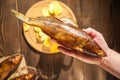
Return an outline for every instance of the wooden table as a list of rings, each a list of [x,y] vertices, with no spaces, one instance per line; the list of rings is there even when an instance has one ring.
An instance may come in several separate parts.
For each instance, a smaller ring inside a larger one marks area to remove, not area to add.
[[[30,66],[37,67],[39,71],[46,75],[54,79],[50,79],[52,80],[118,80],[118,79],[107,73],[106,73],[101,69],[97,66],[88,64],[81,61],[77,60],[73,58],[60,53],[53,55],[45,55],[35,50],[28,44],[27,43],[23,35],[22,27],[22,22],[15,18],[10,11],[10,9],[15,9],[25,14],[28,9],[35,3],[39,1],[40,0],[0,0],[0,57],[5,56],[13,54],[17,52],[21,52],[25,56],[27,64]],[[120,2],[119,0],[114,1],[108,0],[60,0],[64,3],[70,7],[73,11],[77,19],[79,27],[82,28],[92,27],[93,28],[101,32],[104,36],[107,42],[110,47],[115,49],[115,50],[119,51],[120,47],[119,48],[120,42],[120,35],[118,34],[120,31],[120,27],[119,29],[120,23],[120,17],[119,12],[120,14],[119,7],[120,7],[118,3]],[[113,23],[114,27],[112,25]],[[111,5],[112,3],[112,7]]]

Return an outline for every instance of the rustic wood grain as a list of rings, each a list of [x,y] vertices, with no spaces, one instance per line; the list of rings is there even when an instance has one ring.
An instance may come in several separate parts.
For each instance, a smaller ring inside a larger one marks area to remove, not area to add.
[[[19,22],[19,27],[21,28],[20,31],[20,35],[21,33],[20,38],[21,41],[20,42],[21,49],[21,53],[23,53],[24,54],[26,58],[26,62],[27,62],[29,66],[34,66],[34,68],[37,64],[39,59],[39,55],[37,55],[37,52],[39,54],[39,52],[38,52],[32,48],[31,47],[29,44],[28,45],[25,39],[22,31],[23,24],[20,20]],[[22,12],[24,15],[30,7],[35,3],[40,0],[27,0],[21,1],[23,0],[17,0],[18,7],[18,11]]]
[[[112,18],[113,26],[113,30],[114,34],[113,32],[114,40],[114,45],[115,51],[116,49],[119,53],[120,51],[120,45],[119,47],[120,43],[120,39],[119,41],[120,37],[120,33],[119,35],[120,31],[120,14],[119,16],[120,12],[120,4],[119,6],[120,1],[118,0],[113,1],[115,0],[113,0],[112,3]]]
[[[106,76],[110,77],[107,79],[112,80],[112,79],[116,80],[118,79],[109,74],[104,72],[104,71],[97,66],[84,63],[84,62],[74,59],[61,53],[60,53],[53,55],[46,55],[39,52],[33,49],[26,41],[23,34],[22,27],[23,26],[21,21],[18,20],[11,14],[10,9],[15,9],[25,14],[30,7],[37,2],[41,0],[0,0],[0,56],[4,56],[12,54],[16,52],[20,52],[25,55],[26,61],[28,65],[39,68],[38,69],[40,74],[40,77],[47,79],[49,77],[49,79],[54,80],[107,80]],[[101,32],[104,36],[108,44],[111,48],[114,48],[119,51],[119,44],[120,44],[119,40],[119,36],[120,28],[119,29],[120,23],[119,24],[120,19],[119,12],[120,14],[119,7],[119,2],[117,2],[110,0],[59,0],[61,1],[70,7],[74,13],[77,19],[79,27],[82,29],[83,28],[91,27]],[[112,5],[112,14],[111,11],[111,3]],[[112,22],[113,24],[115,26],[112,26]]]
[[[111,8],[112,12],[111,10],[112,14],[111,12],[112,20],[112,24],[113,38],[113,49],[120,53],[120,4],[119,6],[120,0],[112,0]],[[108,73],[107,79],[110,80],[120,80],[115,77],[109,74]]]
[[[0,0],[0,55],[4,56],[12,54],[20,51],[20,44],[19,39],[20,41],[19,34],[19,28],[17,24],[17,19],[14,17],[12,15],[10,11],[12,8],[15,9],[16,9],[16,0]]]

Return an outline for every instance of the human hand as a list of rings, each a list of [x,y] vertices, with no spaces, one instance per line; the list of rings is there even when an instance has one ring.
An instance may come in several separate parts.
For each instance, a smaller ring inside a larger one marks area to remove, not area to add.
[[[80,60],[87,63],[100,65],[100,63],[101,65],[103,60],[102,57],[98,57],[90,56],[88,55],[75,50],[68,49],[63,46],[59,46],[58,49],[63,53],[67,55],[71,56]],[[88,29],[83,29],[85,32],[93,38],[93,40],[95,40],[98,45],[107,53],[107,52],[109,49],[109,48],[102,34],[91,28],[86,28]]]
[[[83,31],[84,31],[98,44],[107,54],[108,52],[108,50],[109,48],[102,34],[99,32],[91,28],[86,28],[88,29],[83,29]]]

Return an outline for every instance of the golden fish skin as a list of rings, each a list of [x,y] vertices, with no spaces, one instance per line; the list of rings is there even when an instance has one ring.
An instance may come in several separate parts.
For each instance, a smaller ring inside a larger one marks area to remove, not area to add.
[[[33,72],[26,74],[10,79],[11,80],[34,80],[35,76],[35,73],[31,73]]]
[[[7,59],[0,63],[0,80],[7,80],[7,79],[17,68],[21,61],[22,57],[20,54],[16,54],[18,55],[11,56],[7,58]]]
[[[25,23],[29,25],[36,26],[36,27],[40,27],[42,31],[52,38],[54,39],[63,45],[71,49],[79,50],[80,52],[89,54],[90,55],[103,57],[107,55],[106,54],[93,39],[87,34],[79,28],[74,26],[74,25],[66,23],[65,23],[54,17],[45,17],[33,18],[27,17],[20,13],[14,10],[12,10],[12,11],[16,17]]]

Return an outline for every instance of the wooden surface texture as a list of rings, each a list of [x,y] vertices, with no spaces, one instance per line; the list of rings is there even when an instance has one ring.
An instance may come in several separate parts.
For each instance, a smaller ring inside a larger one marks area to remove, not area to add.
[[[88,64],[65,55],[61,53],[56,54],[52,55],[45,55],[37,51],[30,46],[26,41],[23,34],[22,27],[22,22],[15,18],[10,11],[12,9],[16,9],[16,10],[25,14],[28,9],[34,4],[41,0],[0,0],[0,57],[1,57],[9,55],[14,54],[17,52],[24,54],[26,61],[29,66],[37,67],[39,71],[40,77],[50,80],[118,80],[118,79],[114,77],[106,72],[105,72],[100,68],[97,66]],[[78,24],[80,29],[84,28],[91,27],[97,30],[103,34],[109,46],[119,52],[120,48],[119,46],[120,44],[120,18],[120,11],[119,0],[71,0],[59,0],[61,1],[71,8],[75,15],[77,19]]]

